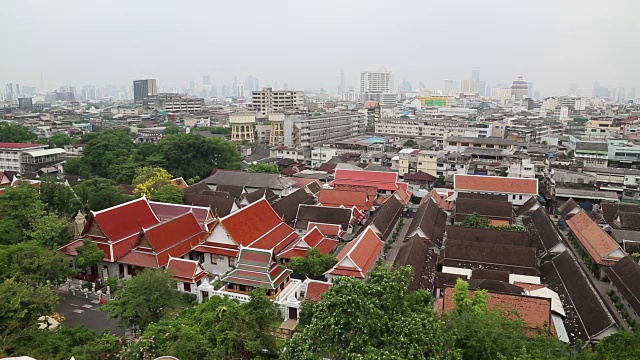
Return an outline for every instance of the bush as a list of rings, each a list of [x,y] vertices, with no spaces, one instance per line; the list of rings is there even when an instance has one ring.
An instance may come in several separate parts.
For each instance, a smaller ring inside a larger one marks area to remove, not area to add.
[[[114,292],[117,288],[119,283],[118,278],[114,277],[108,277],[104,285],[109,287],[111,292]]]
[[[609,290],[607,293],[607,294],[610,298],[614,295],[614,291],[613,290]]]

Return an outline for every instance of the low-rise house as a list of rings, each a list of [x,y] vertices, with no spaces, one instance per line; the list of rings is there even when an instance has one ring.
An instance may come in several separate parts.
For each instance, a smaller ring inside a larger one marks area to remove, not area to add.
[[[378,208],[367,221],[362,229],[366,229],[366,227],[371,227],[385,242],[390,236],[401,216],[404,208],[404,204],[401,200],[399,195],[397,193],[385,200],[383,205]]]
[[[197,287],[201,284],[203,280],[209,280],[209,277],[207,273],[199,262],[195,260],[176,258],[171,257],[167,264],[166,269],[171,272],[173,278],[176,282],[178,291],[197,295]]]
[[[545,212],[543,208],[539,207],[528,216],[523,217],[522,221],[529,233],[531,241],[531,245],[536,247],[539,257],[558,254],[567,249],[560,234]]]
[[[325,236],[316,226],[314,228],[292,243],[279,253],[277,254],[277,258],[287,262],[294,257],[306,257],[307,251],[313,248],[317,249],[322,253],[329,254],[335,250],[339,243],[339,241]]]
[[[454,186],[455,196],[461,193],[477,193],[488,194],[507,195],[509,201],[515,206],[522,205],[532,197],[538,196],[538,180],[534,179],[509,177],[489,176],[472,175],[454,174]]]
[[[294,191],[288,195],[281,198],[272,205],[275,211],[283,220],[287,224],[293,225],[296,220],[299,206],[302,205],[312,205],[316,204],[316,199],[313,193],[305,186]]]
[[[379,194],[384,195],[392,195],[399,187],[403,187],[406,191],[408,184],[398,181],[398,174],[391,172],[368,171],[364,170],[345,170],[337,169],[335,172],[335,179],[329,184],[333,187],[336,187],[340,185],[367,186],[376,187]]]
[[[406,234],[407,238],[413,237],[415,235],[428,239],[434,244],[440,248],[443,244],[448,215],[444,210],[439,207],[434,197],[430,196],[424,199],[415,214]]]
[[[335,278],[339,276],[347,276],[356,278],[364,281],[381,255],[384,243],[372,228],[367,227],[358,237],[347,244],[337,255],[337,263],[332,268],[325,272],[326,279],[332,283]]]

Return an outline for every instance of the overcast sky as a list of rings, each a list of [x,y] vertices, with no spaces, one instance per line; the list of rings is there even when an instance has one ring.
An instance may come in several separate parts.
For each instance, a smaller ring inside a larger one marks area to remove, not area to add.
[[[211,75],[214,85],[232,84],[234,74],[242,83],[248,74],[257,77],[262,85],[286,82],[297,89],[322,88],[335,92],[340,79],[340,70],[345,70],[348,85],[358,86],[359,71],[384,66],[394,72],[397,86],[404,77],[415,86],[422,80],[430,88],[442,88],[444,78],[458,80],[469,78],[472,65],[481,67],[481,79],[491,85],[510,82],[520,74],[545,95],[566,94],[569,83],[575,83],[590,96],[594,80],[607,87],[640,87],[639,0],[478,1],[474,0],[443,1],[353,0],[327,1],[182,1],[148,0],[110,1],[71,0],[57,1],[1,0],[0,5],[0,84],[11,82],[39,87],[41,73],[47,90],[66,84],[77,85],[131,84],[135,78],[157,78],[159,88],[187,86],[191,78],[200,84],[203,75]]]

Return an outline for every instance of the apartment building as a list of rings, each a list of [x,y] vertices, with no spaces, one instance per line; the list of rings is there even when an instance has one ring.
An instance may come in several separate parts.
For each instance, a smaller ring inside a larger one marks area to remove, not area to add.
[[[47,149],[48,145],[42,144],[5,143],[0,143],[0,170],[5,171],[13,171],[21,173],[28,171],[37,171],[44,167],[47,167],[63,161],[66,153],[64,149]]]
[[[431,138],[435,140],[438,144],[442,144],[446,138],[453,136],[464,136],[475,137],[479,136],[478,130],[475,125],[463,120],[452,120],[428,118],[382,118],[375,123],[375,133],[378,135],[393,135],[411,138],[420,137]]]
[[[438,157],[441,152],[428,150],[408,149],[404,149],[399,152],[398,175],[402,177],[409,172],[411,174],[421,172],[429,174],[435,177],[439,176],[437,170],[438,164]]]
[[[321,146],[339,140],[364,134],[366,130],[366,114],[355,112],[339,112],[341,113],[326,114],[315,116],[287,115],[284,122],[285,134],[285,140],[288,123],[292,124],[293,131],[292,144],[295,148]]]
[[[184,95],[172,93],[161,93],[159,94],[142,100],[142,102],[145,106],[153,110],[162,110],[167,112],[182,113],[194,113],[202,111],[204,104],[204,99],[188,97]]]
[[[251,109],[264,116],[272,112],[277,112],[297,110],[304,110],[304,91],[275,90],[269,87],[268,87],[260,91],[253,91]]]
[[[455,151],[459,152],[463,151],[467,148],[477,148],[496,149],[500,149],[504,152],[510,152],[514,150],[515,146],[515,142],[509,139],[495,138],[487,137],[489,138],[483,138],[465,137],[455,136],[447,139],[447,144],[445,148],[446,151]]]

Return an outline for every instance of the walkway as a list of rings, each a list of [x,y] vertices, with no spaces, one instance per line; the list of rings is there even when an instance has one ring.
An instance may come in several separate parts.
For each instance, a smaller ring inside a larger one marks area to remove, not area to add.
[[[404,240],[411,223],[412,218],[403,218],[404,222],[403,226],[395,243],[393,243],[389,251],[385,260],[386,264],[393,264],[398,254],[400,247],[404,244]]]

